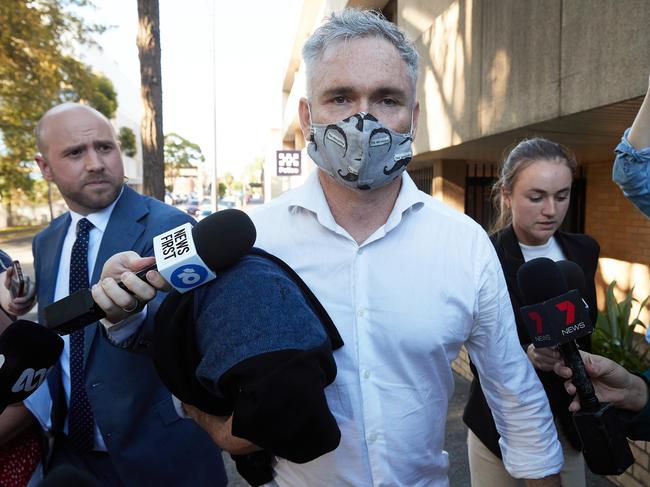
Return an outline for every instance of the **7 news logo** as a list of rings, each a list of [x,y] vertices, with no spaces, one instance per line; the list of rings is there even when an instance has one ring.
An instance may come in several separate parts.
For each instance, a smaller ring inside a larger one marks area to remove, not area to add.
[[[575,304],[569,300],[564,300],[554,304],[554,308],[564,314],[564,322],[565,328],[560,330],[562,335],[570,335],[573,333],[586,327],[585,322],[575,323],[576,311]],[[529,311],[528,316],[535,324],[537,335],[537,340],[540,341],[550,340],[550,335],[543,335],[544,331],[544,325],[542,315],[537,311]]]
[[[568,300],[563,301],[555,304],[555,308],[564,313],[565,313],[565,326],[569,327],[569,326],[573,324],[575,320],[575,306],[572,302]],[[543,333],[543,319],[538,311],[530,311],[528,314],[529,318],[535,322],[537,334],[540,335]],[[564,330],[561,331],[565,334]],[[582,323],[582,324],[584,328],[584,323]]]

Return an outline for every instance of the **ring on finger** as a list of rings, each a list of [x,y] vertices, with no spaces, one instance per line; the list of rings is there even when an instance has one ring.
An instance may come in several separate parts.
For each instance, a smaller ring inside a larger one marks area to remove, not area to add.
[[[127,307],[123,307],[121,308],[124,312],[128,313],[132,313],[134,311],[139,307],[140,303],[138,299],[136,298],[134,298],[135,300],[132,306]]]

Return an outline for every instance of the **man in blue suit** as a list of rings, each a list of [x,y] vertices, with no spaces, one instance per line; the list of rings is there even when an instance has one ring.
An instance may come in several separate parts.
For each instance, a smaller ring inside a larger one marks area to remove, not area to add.
[[[206,433],[189,420],[180,419],[174,410],[170,394],[159,380],[150,357],[153,317],[160,301],[152,301],[139,313],[126,319],[131,303],[123,303],[124,313],[108,313],[112,322],[105,320],[65,337],[65,347],[59,363],[48,377],[48,387],[41,387],[27,404],[52,438],[48,468],[63,464],[71,464],[92,474],[105,485],[151,486],[217,486],[227,484],[220,453]],[[67,102],[53,108],[40,119],[36,133],[39,153],[35,158],[45,179],[56,184],[70,211],[55,220],[34,239],[33,247],[40,321],[44,307],[78,289],[98,282],[105,261],[115,253],[132,250],[141,255],[152,255],[152,237],[192,219],[187,215],[154,199],[140,195],[125,185],[122,158],[113,128],[107,119],[93,108]]]

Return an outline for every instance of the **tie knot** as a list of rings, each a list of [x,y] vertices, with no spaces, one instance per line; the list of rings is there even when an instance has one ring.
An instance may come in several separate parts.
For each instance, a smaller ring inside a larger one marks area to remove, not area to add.
[[[94,225],[87,219],[83,218],[78,222],[77,227],[77,236],[84,234],[88,234],[90,230],[91,229],[92,229]]]

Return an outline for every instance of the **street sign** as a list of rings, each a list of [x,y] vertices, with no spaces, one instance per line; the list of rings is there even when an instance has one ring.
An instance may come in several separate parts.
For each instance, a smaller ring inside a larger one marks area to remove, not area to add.
[[[276,152],[277,176],[297,176],[301,175],[301,151],[297,150],[280,150]]]

